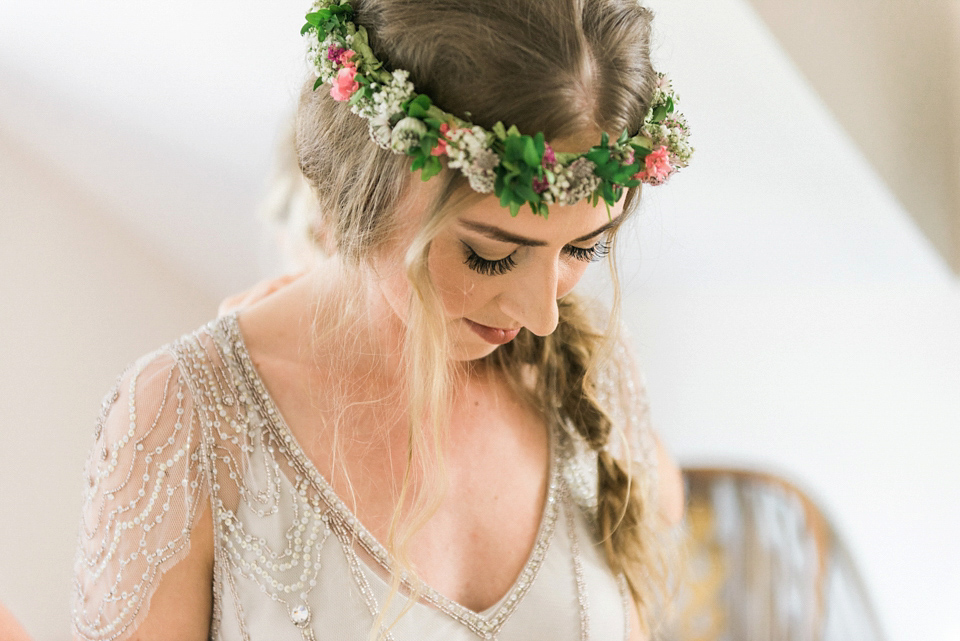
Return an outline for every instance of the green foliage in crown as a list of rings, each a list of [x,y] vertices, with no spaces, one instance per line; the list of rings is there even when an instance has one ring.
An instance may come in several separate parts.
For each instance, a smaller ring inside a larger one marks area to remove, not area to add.
[[[675,110],[676,97],[666,76],[659,73],[655,95],[641,130],[631,137],[626,130],[613,142],[605,132],[599,144],[584,154],[555,153],[540,132],[531,137],[499,122],[489,131],[446,112],[434,105],[428,96],[416,93],[405,70],[386,70],[370,48],[365,28],[352,23],[353,10],[350,4],[319,0],[313,7],[301,32],[308,42],[308,59],[317,76],[314,91],[327,84],[334,100],[348,103],[352,112],[367,119],[372,140],[385,149],[412,156],[411,168],[425,181],[442,171],[444,157],[448,167],[461,170],[473,189],[481,193],[493,193],[514,217],[525,204],[535,213],[547,218],[550,204],[571,205],[587,198],[594,206],[602,200],[609,206],[617,203],[626,189],[645,184],[659,185],[688,164],[694,150],[688,143],[689,132],[684,117]]]

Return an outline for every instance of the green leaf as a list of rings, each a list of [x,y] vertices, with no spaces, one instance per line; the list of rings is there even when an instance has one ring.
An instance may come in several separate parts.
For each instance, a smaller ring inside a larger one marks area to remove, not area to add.
[[[411,166],[411,171],[416,171],[422,168],[425,164],[426,160],[424,156],[421,155],[416,157]]]
[[[531,202],[539,202],[540,198],[538,194],[533,189],[531,185],[526,183],[521,183],[516,186],[515,193],[525,201]]]
[[[501,140],[505,140],[507,138],[507,134],[503,123],[498,121],[492,128],[493,133]]]
[[[513,199],[513,194],[508,185],[504,184],[502,192],[500,199],[500,206],[504,207],[511,203]]]
[[[364,97],[364,90],[362,89],[355,92],[349,99],[348,104],[355,105],[361,101]],[[370,89],[365,89],[368,91]]]
[[[442,165],[437,157],[429,156],[424,164],[421,175],[422,181],[426,181],[439,173],[442,169]]]
[[[599,167],[605,165],[610,156],[610,150],[594,147],[587,153],[585,157],[592,162],[594,162]]]
[[[510,204],[510,212],[512,217],[516,217],[523,203],[514,202]]]
[[[530,136],[523,136],[523,158],[525,163],[530,167],[538,167],[541,163],[542,155],[538,155],[534,141]]]
[[[535,148],[539,158],[543,158],[545,151],[545,141],[543,132],[538,132],[534,138],[534,142]]]
[[[309,23],[306,23],[302,28],[300,34],[302,36],[306,34],[309,30],[316,28],[315,26]]]
[[[318,12],[313,12],[306,14],[306,19],[307,23],[315,27],[319,27],[324,22],[330,18],[331,12],[325,9]]]
[[[406,111],[409,116],[417,118],[426,118],[428,115],[428,111],[432,103],[431,102],[429,97],[424,94],[420,94],[408,103]]]
[[[619,137],[617,143],[619,145],[623,145],[628,139],[628,130],[625,128]]]
[[[665,118],[668,113],[667,105],[659,105],[654,111],[652,117],[652,121],[658,123]]]
[[[612,186],[609,182],[603,182],[601,186],[603,198],[607,202],[615,201]]]
[[[429,134],[424,134],[421,138],[419,147],[422,152],[428,156],[432,157],[431,153],[433,149],[437,143],[437,137],[432,135],[428,133]]]

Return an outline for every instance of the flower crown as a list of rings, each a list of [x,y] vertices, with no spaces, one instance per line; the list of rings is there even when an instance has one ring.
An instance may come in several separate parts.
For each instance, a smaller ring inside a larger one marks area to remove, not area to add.
[[[587,198],[595,206],[602,197],[607,206],[617,203],[625,189],[645,184],[659,185],[688,163],[694,150],[688,143],[688,128],[683,114],[674,111],[677,98],[666,75],[660,73],[654,97],[640,132],[631,137],[626,130],[614,142],[603,132],[600,144],[584,154],[554,153],[541,131],[534,136],[522,135],[514,125],[507,129],[500,121],[489,131],[439,109],[425,94],[417,94],[406,70],[386,70],[370,49],[366,29],[351,22],[353,7],[337,0],[316,0],[301,32],[308,41],[308,59],[317,75],[314,90],[327,83],[334,100],[348,102],[352,112],[368,120],[370,136],[381,148],[413,156],[412,171],[420,170],[424,182],[442,170],[441,157],[446,155],[448,167],[461,170],[475,191],[495,194],[514,217],[524,204],[546,219],[549,204],[570,205]]]

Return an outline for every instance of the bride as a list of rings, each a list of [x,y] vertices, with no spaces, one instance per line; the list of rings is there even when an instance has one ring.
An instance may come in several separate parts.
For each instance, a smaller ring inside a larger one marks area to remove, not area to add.
[[[356,0],[341,4],[321,0],[308,15],[304,30],[314,74],[302,91],[296,129],[299,164],[319,203],[314,239],[329,255],[308,272],[129,365],[105,399],[89,460],[75,578],[73,628],[77,639],[592,639],[645,639],[655,619],[665,581],[665,533],[683,512],[679,473],[650,431],[642,382],[617,330],[616,314],[598,315],[570,293],[591,263],[612,252],[618,230],[637,209],[641,183],[659,185],[690,158],[685,129],[668,82],[648,61],[651,13],[630,0]]]

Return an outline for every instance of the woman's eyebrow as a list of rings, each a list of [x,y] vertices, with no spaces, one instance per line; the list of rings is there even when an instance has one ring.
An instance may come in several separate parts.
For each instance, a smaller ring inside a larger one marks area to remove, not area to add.
[[[466,227],[499,241],[523,246],[536,247],[548,246],[548,242],[518,235],[494,226],[462,219],[461,224]],[[609,221],[593,232],[577,238],[570,242],[584,242],[592,239],[606,231],[619,225],[623,215],[621,215]]]

